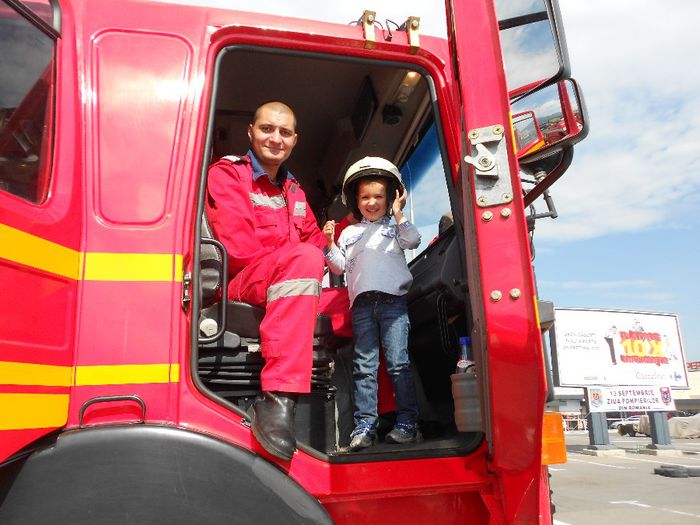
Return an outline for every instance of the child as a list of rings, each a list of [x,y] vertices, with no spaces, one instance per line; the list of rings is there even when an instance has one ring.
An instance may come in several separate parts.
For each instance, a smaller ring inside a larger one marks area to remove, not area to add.
[[[360,222],[343,229],[336,246],[334,242],[335,222],[327,221],[323,230],[328,241],[326,258],[330,269],[337,274],[346,273],[355,343],[353,372],[355,409],[354,418],[356,427],[351,434],[350,450],[357,450],[371,446],[376,442],[377,404],[377,373],[379,361],[379,346],[383,348],[388,372],[392,379],[396,396],[397,422],[385,439],[389,443],[409,443],[423,441],[417,425],[418,410],[414,383],[407,350],[409,325],[406,296],[413,279],[405,261],[404,250],[416,248],[420,243],[420,235],[416,227],[409,222],[401,210],[406,201],[406,190],[399,171],[391,162],[379,157],[366,157],[348,168],[343,182],[342,199]],[[391,225],[389,212],[393,213],[396,224]]]

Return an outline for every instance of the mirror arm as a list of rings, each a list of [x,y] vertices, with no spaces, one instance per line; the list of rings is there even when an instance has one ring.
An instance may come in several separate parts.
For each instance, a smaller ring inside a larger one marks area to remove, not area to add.
[[[555,207],[553,200],[549,194],[549,190],[545,190],[543,193],[543,197],[547,206],[548,210],[546,213],[539,213],[533,214],[528,217],[534,220],[545,218],[550,218],[555,219],[559,216]]]
[[[547,206],[548,212],[545,214],[541,214],[547,217],[552,217],[550,218],[555,219],[558,217],[558,213],[554,204],[554,202],[548,190],[543,191],[543,197]]]
[[[548,188],[543,193],[543,198],[546,204],[548,211],[546,214],[537,214],[543,216],[542,218],[546,217],[550,217],[554,219],[558,217],[558,214],[552,198]],[[544,170],[540,170],[533,174],[538,183],[542,181],[547,175]]]
[[[529,206],[565,173],[572,161],[573,157],[573,146],[567,146],[562,151],[562,161],[548,174],[533,188],[524,196],[524,206]]]
[[[531,208],[531,212],[527,218],[528,228],[529,232],[534,230],[535,222],[537,219],[548,218],[556,219],[558,215],[553,199],[550,194],[549,189],[545,189],[542,193],[542,195],[547,207],[547,212],[543,213],[535,213],[533,208]],[[545,170],[539,170],[533,175],[538,183],[547,177]]]

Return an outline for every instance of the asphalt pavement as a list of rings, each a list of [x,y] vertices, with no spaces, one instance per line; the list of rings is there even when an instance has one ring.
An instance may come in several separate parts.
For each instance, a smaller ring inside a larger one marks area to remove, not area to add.
[[[672,444],[681,455],[650,455],[639,452],[647,449],[652,442],[650,437],[640,435],[636,437],[622,436],[611,430],[609,434],[610,444],[624,451],[624,455],[608,456],[587,455],[583,451],[589,444],[588,431],[570,431],[566,433],[567,451],[567,464],[550,466],[553,501],[556,508],[554,519],[554,525],[679,525],[700,524],[700,477],[669,477],[655,474],[653,470],[667,464],[682,467],[691,467],[695,473],[700,467],[700,438],[690,439],[673,439]]]

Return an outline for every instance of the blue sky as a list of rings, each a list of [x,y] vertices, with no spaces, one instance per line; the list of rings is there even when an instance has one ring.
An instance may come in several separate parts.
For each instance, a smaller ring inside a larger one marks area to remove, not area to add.
[[[616,2],[560,0],[573,74],[583,89],[591,125],[589,136],[575,148],[574,160],[567,174],[551,189],[561,218],[538,222],[536,267],[541,296],[560,306],[613,308],[678,313],[687,361],[700,360],[700,289],[696,276],[700,254],[700,147],[700,74],[697,68],[700,40],[696,25],[700,17],[700,3],[690,0]]]
[[[560,218],[539,220],[535,234],[536,266],[540,296],[562,307],[613,308],[678,313],[687,361],[700,360],[700,291],[697,260],[700,255],[700,141],[700,31],[696,30],[700,15],[700,3],[696,0],[615,0],[559,0],[574,78],[580,83],[589,112],[590,135],[576,147],[571,169],[551,188]],[[420,16],[422,32],[445,36],[444,5],[443,0],[370,0],[337,2],[270,0],[228,0],[226,4],[235,8],[292,16],[313,13],[314,18],[342,23],[357,19],[365,8],[377,11],[379,19],[405,20],[409,15]]]

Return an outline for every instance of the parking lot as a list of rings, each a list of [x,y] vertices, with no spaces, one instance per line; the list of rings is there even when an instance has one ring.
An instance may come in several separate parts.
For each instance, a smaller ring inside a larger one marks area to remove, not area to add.
[[[700,467],[700,439],[673,439],[673,445],[683,453],[679,456],[660,456],[643,454],[638,452],[651,444],[651,438],[645,436],[623,437],[611,429],[609,433],[611,445],[625,450],[624,456],[595,456],[584,454],[583,449],[589,445],[588,433],[584,431],[571,431],[566,433],[568,463],[561,465],[553,465],[550,469],[552,475],[551,484],[556,512],[554,516],[556,525],[618,525],[623,524],[646,525],[675,525],[700,524],[700,477],[674,478],[654,474],[654,468],[663,465],[680,465],[688,467]]]

